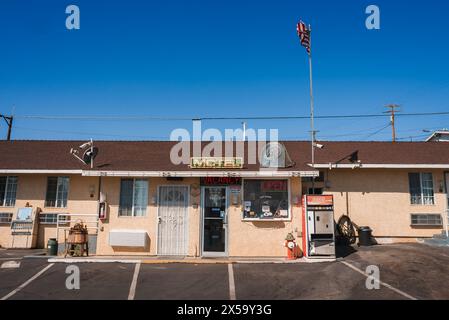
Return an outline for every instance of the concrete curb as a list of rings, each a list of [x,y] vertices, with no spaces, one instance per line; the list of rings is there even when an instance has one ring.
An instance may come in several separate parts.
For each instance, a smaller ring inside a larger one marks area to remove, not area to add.
[[[198,259],[185,259],[181,260],[159,259],[122,259],[100,258],[49,258],[47,262],[52,263],[118,263],[137,264],[135,263],[148,264],[296,264],[307,263],[330,262],[335,262],[335,259],[312,260],[308,259],[286,260],[232,260]]]
[[[141,262],[141,260],[121,259],[98,259],[92,258],[94,259],[73,258],[52,258],[48,259],[49,264],[50,263],[102,263],[126,263],[135,264]]]

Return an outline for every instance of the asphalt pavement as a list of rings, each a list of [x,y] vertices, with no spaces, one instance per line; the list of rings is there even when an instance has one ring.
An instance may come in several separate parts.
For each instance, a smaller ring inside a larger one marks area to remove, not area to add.
[[[0,299],[17,300],[37,299],[42,300],[94,300],[98,299],[119,300],[133,299],[140,300],[282,300],[309,299],[376,299],[399,300],[422,299],[449,299],[449,288],[442,284],[449,283],[449,247],[431,247],[421,244],[402,244],[355,248],[352,253],[336,262],[304,263],[289,264],[275,263],[200,264],[190,263],[155,264],[149,263],[49,263],[46,258],[25,258],[30,252],[0,250]],[[79,289],[74,288],[73,264],[79,271]],[[367,267],[378,267],[379,278],[370,278]]]

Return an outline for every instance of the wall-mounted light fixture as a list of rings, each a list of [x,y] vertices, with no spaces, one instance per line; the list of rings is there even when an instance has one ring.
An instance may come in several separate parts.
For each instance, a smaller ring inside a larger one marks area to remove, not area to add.
[[[157,203],[157,196],[155,193],[151,198],[150,202],[152,205],[156,205]]]
[[[444,182],[443,180],[439,180],[439,192],[442,193],[444,192]]]
[[[301,202],[301,197],[299,196],[294,196],[293,199],[293,204],[296,206],[300,206]]]
[[[89,188],[89,193],[91,198],[93,198],[95,195],[95,185],[90,185]]]

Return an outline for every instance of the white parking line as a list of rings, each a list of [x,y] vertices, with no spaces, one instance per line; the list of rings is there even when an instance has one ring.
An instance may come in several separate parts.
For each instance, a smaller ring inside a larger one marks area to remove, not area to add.
[[[128,300],[134,300],[136,288],[138,276],[140,271],[140,267],[141,263],[139,262],[137,263],[136,263],[133,277],[129,293]]]
[[[51,268],[54,264],[53,263],[48,265],[32,277],[21,285],[19,287],[0,299],[1,300],[6,300],[8,299],[17,293],[28,285],[33,281],[36,279],[46,271]]]
[[[230,300],[236,300],[235,284],[234,280],[233,265],[231,262],[230,264],[228,264],[229,285],[229,290]]]
[[[373,280],[375,281],[382,285],[399,294],[411,300],[418,300],[418,299],[394,287],[386,283],[376,279]],[[345,261],[339,261],[348,267],[361,274],[368,278],[368,275],[362,270]]]

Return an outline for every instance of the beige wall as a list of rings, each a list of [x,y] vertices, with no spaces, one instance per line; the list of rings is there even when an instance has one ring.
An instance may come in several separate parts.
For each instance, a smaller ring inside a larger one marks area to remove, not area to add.
[[[287,251],[284,245],[286,234],[291,232],[296,236],[298,245],[301,245],[301,233],[302,223],[301,216],[302,212],[300,206],[290,205],[291,211],[289,221],[264,221],[250,222],[242,221],[242,206],[237,207],[231,206],[229,214],[229,239],[228,243],[230,256],[262,256],[266,257],[285,256]],[[301,182],[300,178],[292,178],[290,181],[290,193],[291,205],[295,197],[301,197]]]
[[[1,212],[13,212],[13,220],[16,218],[18,209],[26,206],[27,203],[33,207],[35,213],[37,208],[41,209],[43,213],[61,213],[84,214],[95,214],[97,209],[97,201],[98,178],[94,177],[83,177],[76,175],[63,175],[70,178],[67,208],[51,208],[45,207],[45,200],[47,184],[47,177],[50,175],[36,174],[18,175],[18,185],[16,197],[16,202],[14,207],[0,207]],[[56,237],[56,228],[48,225],[40,225],[37,237],[37,246],[42,248],[46,246],[48,239]],[[8,248],[12,246],[12,238],[10,226],[0,225],[0,246]],[[90,197],[89,186],[93,186],[95,190],[92,198]],[[61,244],[64,240],[64,235],[61,231],[58,239]],[[15,241],[21,236],[16,236]]]
[[[10,245],[11,236],[10,235],[11,231],[10,226],[5,224],[1,224],[0,227],[0,247],[3,248],[8,248]],[[1,211],[5,211],[7,210],[3,210]]]
[[[97,254],[102,255],[118,254],[135,255],[156,255],[157,249],[157,204],[152,202],[152,198],[157,196],[157,187],[160,185],[186,185],[199,184],[199,178],[190,178],[179,181],[168,181],[164,178],[149,178],[149,193],[148,197],[149,201],[146,216],[142,217],[118,217],[120,185],[120,178],[103,178],[102,183],[102,191],[106,193],[109,208],[108,219],[100,223],[100,231],[98,237]],[[109,243],[109,231],[112,229],[132,229],[147,230],[149,238],[147,248],[110,247]],[[194,197],[190,196],[189,219],[189,245],[188,254],[191,256],[199,255],[199,249],[198,245],[200,221],[200,212],[199,207],[195,208],[191,204],[199,204],[199,197]]]
[[[149,204],[146,217],[119,217],[118,213],[120,182],[120,178],[103,178],[102,191],[106,193],[109,207],[108,220],[102,221],[98,239],[97,254],[104,255],[116,254],[137,255],[156,255],[157,249],[157,204],[151,204],[151,200],[157,193],[157,186],[162,185],[199,185],[199,178],[191,178],[180,181],[168,181],[163,178],[149,178]],[[228,252],[230,256],[285,256],[284,239],[288,232],[293,232],[300,236],[296,231],[301,231],[300,206],[292,207],[292,217],[289,221],[275,222],[266,221],[262,222],[242,222],[242,206],[230,205],[228,213],[229,217],[228,238]],[[111,229],[146,229],[149,236],[148,246],[144,248],[110,247],[108,239]],[[190,196],[189,219],[189,243],[188,256],[201,256],[201,229],[202,225],[200,205],[200,196]],[[291,183],[290,195],[292,199],[296,196],[300,198],[301,182],[299,178],[294,178]]]
[[[408,237],[428,237],[441,232],[442,228],[416,227],[410,227],[410,213],[433,213],[444,214],[446,209],[446,195],[440,186],[444,178],[443,170],[414,170],[348,169],[334,169],[327,172],[328,182],[330,187],[325,193],[334,195],[335,209],[335,220],[345,214],[349,214],[350,218],[358,225],[367,225],[373,228],[373,236],[391,238],[392,241],[403,240]],[[408,172],[432,172],[433,176],[435,197],[435,205],[411,205],[410,200]]]
[[[408,184],[408,170],[346,169],[333,169],[326,174],[330,188],[325,193],[335,195],[335,220],[346,213],[359,225],[369,225],[374,231],[374,236],[403,240],[407,238],[428,237],[440,232],[442,228],[411,228],[410,223],[410,213],[444,213],[446,208],[446,195],[440,191],[440,184],[443,180],[443,171],[433,170],[435,197],[435,205],[429,206],[411,205]],[[179,181],[168,181],[164,178],[149,178],[148,208],[146,217],[118,217],[120,178],[104,177],[102,181],[102,191],[106,193],[108,204],[108,219],[100,223],[98,238],[97,255],[155,255],[157,248],[157,206],[152,200],[157,194],[157,186],[170,184],[199,185],[199,178],[190,178]],[[230,205],[228,215],[228,252],[230,256],[285,256],[286,250],[283,245],[286,234],[291,231],[297,238],[297,243],[301,245],[302,220],[301,219],[301,206],[293,204],[295,198],[300,197],[302,187],[300,178],[291,178],[290,183],[291,219],[284,221],[264,221],[256,222],[242,221],[241,205]],[[13,212],[15,217],[18,207],[24,207],[27,202],[35,208],[40,207],[43,213],[97,214],[99,177],[70,176],[69,198],[67,208],[46,208],[44,205],[47,181],[47,175],[19,175],[16,206],[12,208],[0,208],[0,212]],[[142,249],[132,248],[114,248],[109,245],[109,233],[111,229],[146,229],[149,237],[148,247]],[[191,195],[189,211],[189,244],[188,255],[198,257],[201,253],[201,220],[200,197]],[[45,248],[48,238],[55,237],[55,226],[40,225],[37,246]],[[9,247],[11,243],[10,226],[0,225],[0,246]],[[91,187],[96,191],[92,198],[90,191]],[[59,237],[60,242],[64,241],[62,232]]]

